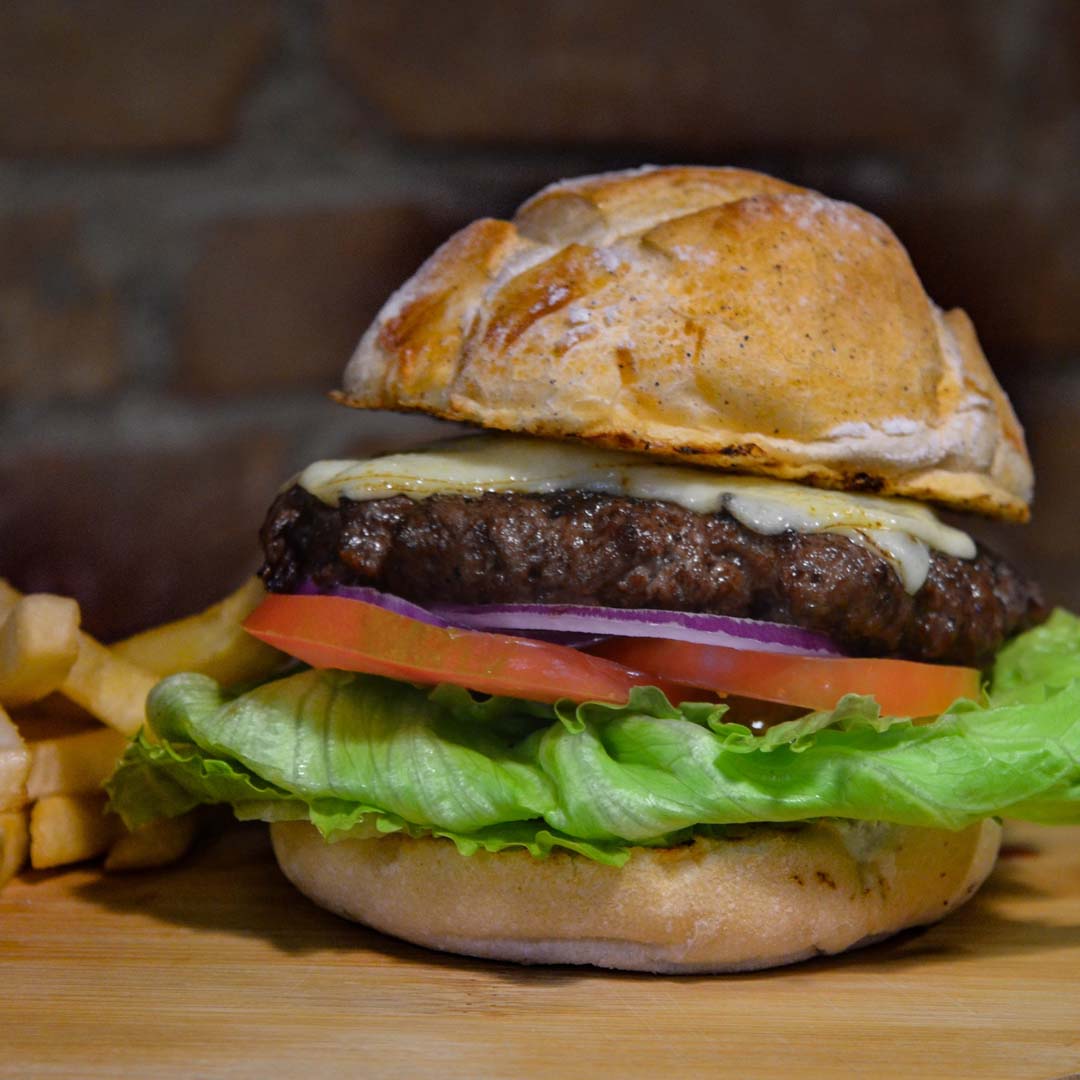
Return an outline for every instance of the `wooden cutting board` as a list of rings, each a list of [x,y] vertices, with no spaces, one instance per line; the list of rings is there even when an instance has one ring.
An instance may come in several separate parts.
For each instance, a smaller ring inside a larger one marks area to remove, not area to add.
[[[25,876],[0,894],[0,1075],[5,1077],[266,1076],[463,1077],[832,1077],[1055,1078],[1080,1073],[1080,829],[1011,828],[1004,856],[983,893],[945,923],[857,953],[766,973],[728,977],[654,977],[569,968],[527,968],[442,956],[386,939],[324,913],[293,892],[276,871],[262,827],[251,826],[217,837],[181,866],[137,876],[103,877],[93,869]]]

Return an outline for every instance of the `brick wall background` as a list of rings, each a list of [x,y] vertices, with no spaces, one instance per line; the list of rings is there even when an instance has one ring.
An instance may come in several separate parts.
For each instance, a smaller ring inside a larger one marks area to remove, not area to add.
[[[1080,607],[1080,292],[1080,4],[1072,0],[602,0],[535,3],[326,0],[7,0],[0,8],[0,571],[25,587],[73,591],[84,603],[89,628],[110,637],[211,602],[254,564],[253,533],[277,484],[310,458],[407,442],[433,423],[340,410],[326,400],[352,345],[385,296],[448,233],[481,213],[506,214],[530,192],[556,177],[647,162],[734,163],[763,169],[867,206],[894,225],[938,302],[967,307],[1027,426],[1040,481],[1035,523],[1025,530],[982,529],[1041,576],[1054,598]]]

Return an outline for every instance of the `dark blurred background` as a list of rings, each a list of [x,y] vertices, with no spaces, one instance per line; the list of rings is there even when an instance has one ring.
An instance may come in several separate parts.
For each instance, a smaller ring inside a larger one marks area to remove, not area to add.
[[[450,232],[480,214],[506,215],[530,192],[557,177],[648,162],[695,162],[751,166],[859,203],[886,218],[907,245],[931,295],[944,306],[966,307],[1027,428],[1040,480],[1033,526],[982,530],[1044,581],[1051,598],[1080,607],[1080,2],[1070,0],[640,0],[541,3],[308,0],[5,0],[0,6],[0,572],[25,588],[67,591],[81,598],[89,628],[109,638],[205,605],[228,590],[254,565],[254,531],[277,486],[309,459],[400,444],[436,426],[425,421],[342,410],[326,400],[355,341],[383,299]]]

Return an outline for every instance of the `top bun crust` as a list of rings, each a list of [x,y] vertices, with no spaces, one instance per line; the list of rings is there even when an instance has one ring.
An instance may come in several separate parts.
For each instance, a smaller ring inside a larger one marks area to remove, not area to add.
[[[521,207],[512,222],[480,219],[450,238],[384,306],[348,365],[338,400],[355,407],[415,410],[500,430],[579,439],[668,459],[842,489],[911,497],[1012,520],[1027,520],[1034,481],[1021,428],[962,310],[941,312],[927,296],[903,247],[884,222],[856,207],[757,173],[735,168],[647,168],[562,182],[544,189]]]

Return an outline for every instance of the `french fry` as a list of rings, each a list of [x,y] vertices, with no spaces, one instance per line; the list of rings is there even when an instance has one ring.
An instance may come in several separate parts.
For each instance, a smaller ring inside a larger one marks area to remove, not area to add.
[[[28,743],[31,761],[29,775],[26,781],[27,798],[35,800],[58,794],[88,794],[99,792],[113,771],[127,743],[127,736],[111,728],[98,726],[84,731]]]
[[[115,653],[78,629],[79,613],[76,601],[44,594],[24,596],[0,578],[0,701],[16,704],[14,722],[0,706],[0,886],[17,873],[27,859],[38,870],[107,855],[105,867],[114,871],[162,866],[181,857],[192,844],[198,818],[193,814],[127,831],[116,816],[106,812],[106,799],[101,787],[111,773],[128,739],[143,724],[146,697],[159,676],[137,662],[144,659],[162,672],[200,668],[226,682],[268,674],[281,663],[281,655],[244,634],[239,624],[261,599],[261,585],[254,580],[207,612],[129,639],[128,647]]]
[[[162,677],[183,671],[198,672],[209,676],[226,685],[264,678],[280,667],[284,658],[280,652],[257,640],[243,630],[242,622],[266,596],[261,581],[253,577],[223,600],[200,613],[144,631],[110,646],[114,654]]]
[[[0,706],[0,812],[16,810],[23,806],[27,797],[26,784],[30,766],[30,755],[20,736],[19,732],[6,712]]]
[[[23,596],[18,600],[0,626],[0,703],[9,706],[24,704],[37,700],[51,693],[61,684],[74,663],[79,651],[79,628],[80,616],[78,604],[69,598],[45,594]]]
[[[109,726],[127,735],[134,735],[144,723],[146,697],[158,680],[154,674],[115,656],[108,649],[86,634],[82,634],[78,658],[60,688],[61,692]]]
[[[107,871],[125,871],[160,867],[177,861],[186,854],[194,839],[197,823],[195,813],[190,813],[173,818],[161,819],[149,823],[131,832],[125,832],[116,839],[106,857],[104,866]]]
[[[104,794],[89,795],[56,795],[43,798],[33,805],[30,815],[30,859],[33,869],[45,869],[93,858],[107,852],[122,827],[116,817],[105,813],[106,798]]]
[[[113,654],[88,634],[79,632],[78,656],[59,688],[63,694],[80,705],[104,723],[127,735],[133,735],[143,723],[145,712],[145,701],[149,691],[158,680],[154,674]],[[0,617],[15,608],[22,595],[7,582],[0,578]]]
[[[20,871],[26,860],[29,846],[29,835],[27,813],[22,810],[0,812],[0,889]]]

